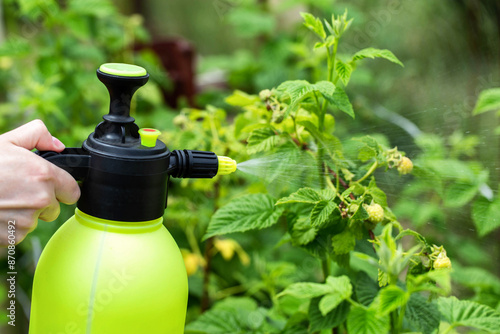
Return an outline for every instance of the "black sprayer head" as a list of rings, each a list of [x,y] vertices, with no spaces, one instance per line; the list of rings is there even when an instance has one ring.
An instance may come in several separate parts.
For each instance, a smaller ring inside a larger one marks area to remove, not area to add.
[[[67,148],[62,153],[50,152],[36,152],[41,156],[72,174],[76,179],[82,181],[81,196],[77,204],[78,208],[85,213],[103,219],[132,222],[152,220],[163,216],[167,195],[167,184],[169,177],[196,178],[211,178],[218,174],[228,174],[236,170],[236,163],[231,158],[219,157],[212,152],[177,150],[170,152],[164,143],[157,139],[159,131],[152,129],[139,129],[130,113],[130,107],[133,94],[148,81],[149,76],[143,68],[133,65],[111,63],[102,65],[97,71],[98,78],[108,89],[110,96],[109,114],[103,116],[104,121],[100,123],[84,142],[82,148]]]

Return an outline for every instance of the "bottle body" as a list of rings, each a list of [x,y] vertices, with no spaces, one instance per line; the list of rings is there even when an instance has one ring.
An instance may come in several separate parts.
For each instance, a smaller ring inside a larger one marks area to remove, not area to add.
[[[187,304],[188,291],[186,270],[181,254],[174,240],[162,223],[162,218],[145,222],[120,222],[100,219],[85,214],[77,209],[74,216],[67,221],[53,236],[43,251],[36,269],[34,280],[29,334],[122,334],[143,333],[154,334],[159,333],[179,334],[183,333]]]

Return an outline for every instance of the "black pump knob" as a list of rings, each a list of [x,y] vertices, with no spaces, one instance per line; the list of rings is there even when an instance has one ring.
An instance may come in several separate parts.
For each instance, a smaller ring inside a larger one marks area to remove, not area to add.
[[[107,143],[117,145],[136,145],[139,140],[138,127],[134,122],[134,118],[130,116],[130,107],[133,94],[142,86],[147,83],[149,76],[144,68],[135,65],[115,63],[108,63],[100,66],[97,72],[97,77],[108,89],[110,96],[110,105],[109,114],[103,116],[104,121],[96,129],[94,138]]]

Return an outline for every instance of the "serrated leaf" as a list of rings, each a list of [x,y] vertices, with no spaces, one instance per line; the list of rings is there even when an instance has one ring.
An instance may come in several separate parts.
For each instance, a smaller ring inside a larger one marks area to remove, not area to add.
[[[322,196],[315,190],[311,188],[301,188],[296,192],[287,197],[282,198],[277,201],[276,205],[291,203],[306,203],[315,204],[322,200]]]
[[[328,81],[320,81],[314,84],[309,83],[308,81],[302,80],[294,80],[292,81],[286,81],[281,84],[277,89],[287,94],[290,98],[290,103],[285,112],[284,118],[288,117],[288,115],[296,110],[300,102],[306,98],[317,92],[325,96],[332,96],[335,90],[335,85]]]
[[[237,198],[219,209],[212,217],[209,223],[204,239],[217,235],[221,235],[231,233],[266,228],[275,224],[283,211],[284,207],[275,207],[275,201],[271,196],[262,194],[253,194]]]
[[[369,306],[377,296],[379,291],[379,287],[377,283],[373,280],[364,272],[360,271],[357,278],[355,286],[356,295],[357,299],[361,304],[365,306]]]
[[[388,60],[401,66],[404,67],[403,63],[390,51],[386,49],[365,48],[357,52],[353,57],[353,61],[357,61],[362,59],[369,58],[373,59],[376,58],[382,58]]]
[[[347,85],[349,81],[353,70],[352,66],[348,63],[345,63],[339,59],[337,59],[337,61],[335,65],[335,69],[339,77],[342,81],[345,87]]]
[[[334,105],[340,110],[352,117],[354,120],[355,116],[353,108],[353,107],[347,95],[343,89],[337,86],[332,96],[324,96],[330,103]]]
[[[335,198],[336,194],[336,189],[328,188],[324,188],[326,189],[322,189],[319,191],[319,195],[320,195],[322,199],[327,200],[332,200]]]
[[[476,105],[473,111],[474,115],[480,114],[492,110],[500,110],[500,88],[491,88],[493,89],[488,89],[481,92],[476,103]]]
[[[399,233],[395,238],[395,240],[398,240],[404,237],[409,235],[415,237],[424,247],[428,247],[429,245],[426,239],[422,235],[415,231],[408,229],[406,229]]]
[[[250,154],[252,154],[264,151],[268,151],[275,147],[279,142],[281,138],[272,127],[269,127],[253,130],[248,139],[247,152]]]
[[[374,202],[380,205],[385,208],[388,206],[387,201],[387,196],[384,191],[379,188],[375,185],[371,185],[367,188],[369,193],[372,197]]]
[[[411,296],[407,304],[405,315],[405,319],[408,321],[411,326],[420,331],[424,334],[429,334],[433,333],[439,327],[440,321],[440,314],[437,306],[435,302],[428,302],[425,297],[417,293],[411,294]]]
[[[438,308],[443,318],[451,325],[455,327],[463,326],[467,327],[471,327],[489,332],[490,333],[498,333],[500,326],[500,313],[489,307],[475,302],[464,300],[459,300],[455,297],[450,297],[446,298],[442,297],[438,299]]]
[[[352,286],[348,277],[346,276],[341,276],[337,277],[329,276],[326,281],[326,284],[331,285],[332,291],[324,296],[321,300],[319,304],[319,308],[323,316],[325,316],[331,311],[337,307],[341,302],[348,298],[352,295]]]
[[[367,308],[358,306],[353,306],[351,310],[347,319],[347,329],[349,334],[377,334],[388,333],[390,328],[389,324],[389,320],[387,316],[378,316],[377,310],[371,308]]]
[[[497,197],[491,202],[484,197],[479,197],[473,204],[472,214],[473,222],[477,229],[479,236],[484,236],[496,229],[500,226],[500,197]]]
[[[301,15],[304,19],[304,26],[311,30],[322,39],[326,39],[326,33],[322,24],[321,20],[308,13],[300,13]]]
[[[300,217],[293,225],[292,231],[291,233],[293,244],[301,245],[305,245],[314,240],[317,233],[316,228],[311,225],[309,217]]]
[[[353,220],[365,220],[369,218],[369,215],[365,208],[364,209],[363,205],[359,205],[357,210],[354,213],[351,218]]]
[[[240,333],[244,330],[238,320],[234,313],[226,310],[211,310],[199,316],[197,320],[187,325],[185,332],[187,334],[219,334],[236,333]]]
[[[395,310],[400,307],[404,306],[408,301],[409,297],[410,297],[408,293],[397,286],[393,285],[384,288],[380,290],[378,297],[378,310],[382,315],[387,314]]]
[[[332,244],[335,254],[339,255],[340,254],[347,254],[351,251],[354,250],[356,243],[355,237],[348,228],[346,228],[339,234],[337,234],[332,237]]]
[[[319,308],[319,303],[322,297],[317,297],[312,299],[310,303],[308,315],[310,324],[310,332],[314,332],[318,331],[332,328],[337,327],[343,323],[346,319],[348,315],[350,308],[350,303],[346,301],[343,302],[334,309],[324,316],[322,314]]]
[[[321,200],[315,205],[311,212],[310,218],[311,222],[312,225],[317,227],[324,223],[326,221],[327,221],[330,215],[337,206],[337,204],[332,201]]]
[[[315,283],[305,282],[299,282],[288,286],[285,290],[278,294],[277,297],[280,297],[285,295],[289,295],[306,299],[322,296],[332,291],[332,287],[326,284]]]
[[[370,160],[370,159],[378,157],[382,150],[379,144],[373,137],[369,136],[365,136],[357,138],[353,138],[354,141],[359,142],[358,147],[358,158],[363,162]]]

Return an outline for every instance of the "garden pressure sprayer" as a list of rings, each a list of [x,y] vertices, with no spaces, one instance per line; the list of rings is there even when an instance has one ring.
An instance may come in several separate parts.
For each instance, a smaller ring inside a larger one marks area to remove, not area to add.
[[[104,121],[97,126],[80,148],[68,148],[61,152],[37,152],[40,156],[69,172],[76,180],[81,181],[81,194],[75,213],[52,237],[42,253],[35,272],[29,334],[116,334],[158,333],[183,334],[188,295],[187,275],[181,254],[174,240],[162,223],[167,200],[167,187],[169,178],[209,178],[234,172],[237,164],[230,158],[218,156],[212,152],[185,150],[169,151],[165,144],[158,139],[159,131],[152,129],[139,129],[130,115],[130,103],[134,92],[148,81],[149,76],[142,67],[123,64],[104,64],[97,71],[98,78],[108,89],[110,96],[109,114],[103,116]]]

